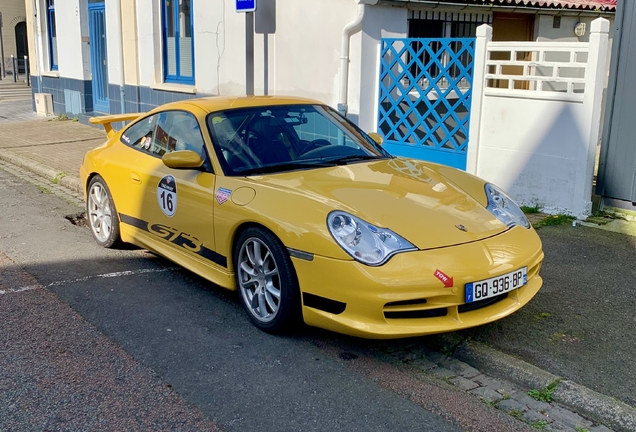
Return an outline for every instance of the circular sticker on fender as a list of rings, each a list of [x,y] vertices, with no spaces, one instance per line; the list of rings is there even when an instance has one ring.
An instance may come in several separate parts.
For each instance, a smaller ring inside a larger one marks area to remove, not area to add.
[[[157,197],[160,208],[166,216],[171,217],[175,214],[177,206],[177,187],[175,178],[171,175],[167,175],[160,180],[157,190]]]

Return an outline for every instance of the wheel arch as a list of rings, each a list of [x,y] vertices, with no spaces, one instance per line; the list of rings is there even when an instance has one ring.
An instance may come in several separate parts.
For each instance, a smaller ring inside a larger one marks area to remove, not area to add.
[[[283,246],[286,250],[287,247],[281,238],[273,230],[266,226],[260,223],[252,221],[245,221],[238,226],[234,231],[231,242],[231,246],[232,266],[234,267],[233,259],[237,246],[238,240],[243,233],[250,228],[259,228],[267,231],[273,235]]]

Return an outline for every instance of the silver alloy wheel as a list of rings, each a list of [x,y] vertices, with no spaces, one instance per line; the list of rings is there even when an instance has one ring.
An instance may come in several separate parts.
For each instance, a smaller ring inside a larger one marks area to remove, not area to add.
[[[265,323],[271,322],[276,316],[279,310],[281,302],[281,284],[279,276],[278,267],[270,249],[263,241],[255,237],[249,237],[242,245],[238,257],[238,273],[239,289],[251,314],[260,322]]]
[[[111,235],[113,226],[112,221],[112,214],[110,200],[107,192],[103,185],[99,182],[95,182],[90,189],[88,197],[88,204],[87,208],[88,212],[88,217],[92,231],[98,240],[102,242],[107,242]]]

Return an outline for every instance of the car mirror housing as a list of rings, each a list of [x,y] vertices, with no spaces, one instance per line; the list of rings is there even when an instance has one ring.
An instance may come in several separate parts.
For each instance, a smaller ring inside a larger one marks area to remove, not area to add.
[[[200,156],[200,155],[193,151],[189,150],[180,150],[164,154],[162,158],[163,164],[170,168],[177,169],[189,169],[200,168],[204,162]]]
[[[383,137],[377,133],[376,132],[373,132],[368,134],[368,136],[379,146],[381,146],[383,142]]]

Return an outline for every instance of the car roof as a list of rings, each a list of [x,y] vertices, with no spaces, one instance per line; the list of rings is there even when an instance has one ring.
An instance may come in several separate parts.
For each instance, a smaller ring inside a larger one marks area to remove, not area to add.
[[[173,108],[184,107],[184,105],[194,105],[208,113],[230,109],[278,105],[295,105],[300,104],[325,105],[321,102],[316,100],[306,98],[287,96],[248,96],[238,97],[217,96],[213,97],[206,97],[175,102],[157,107],[162,110]]]

